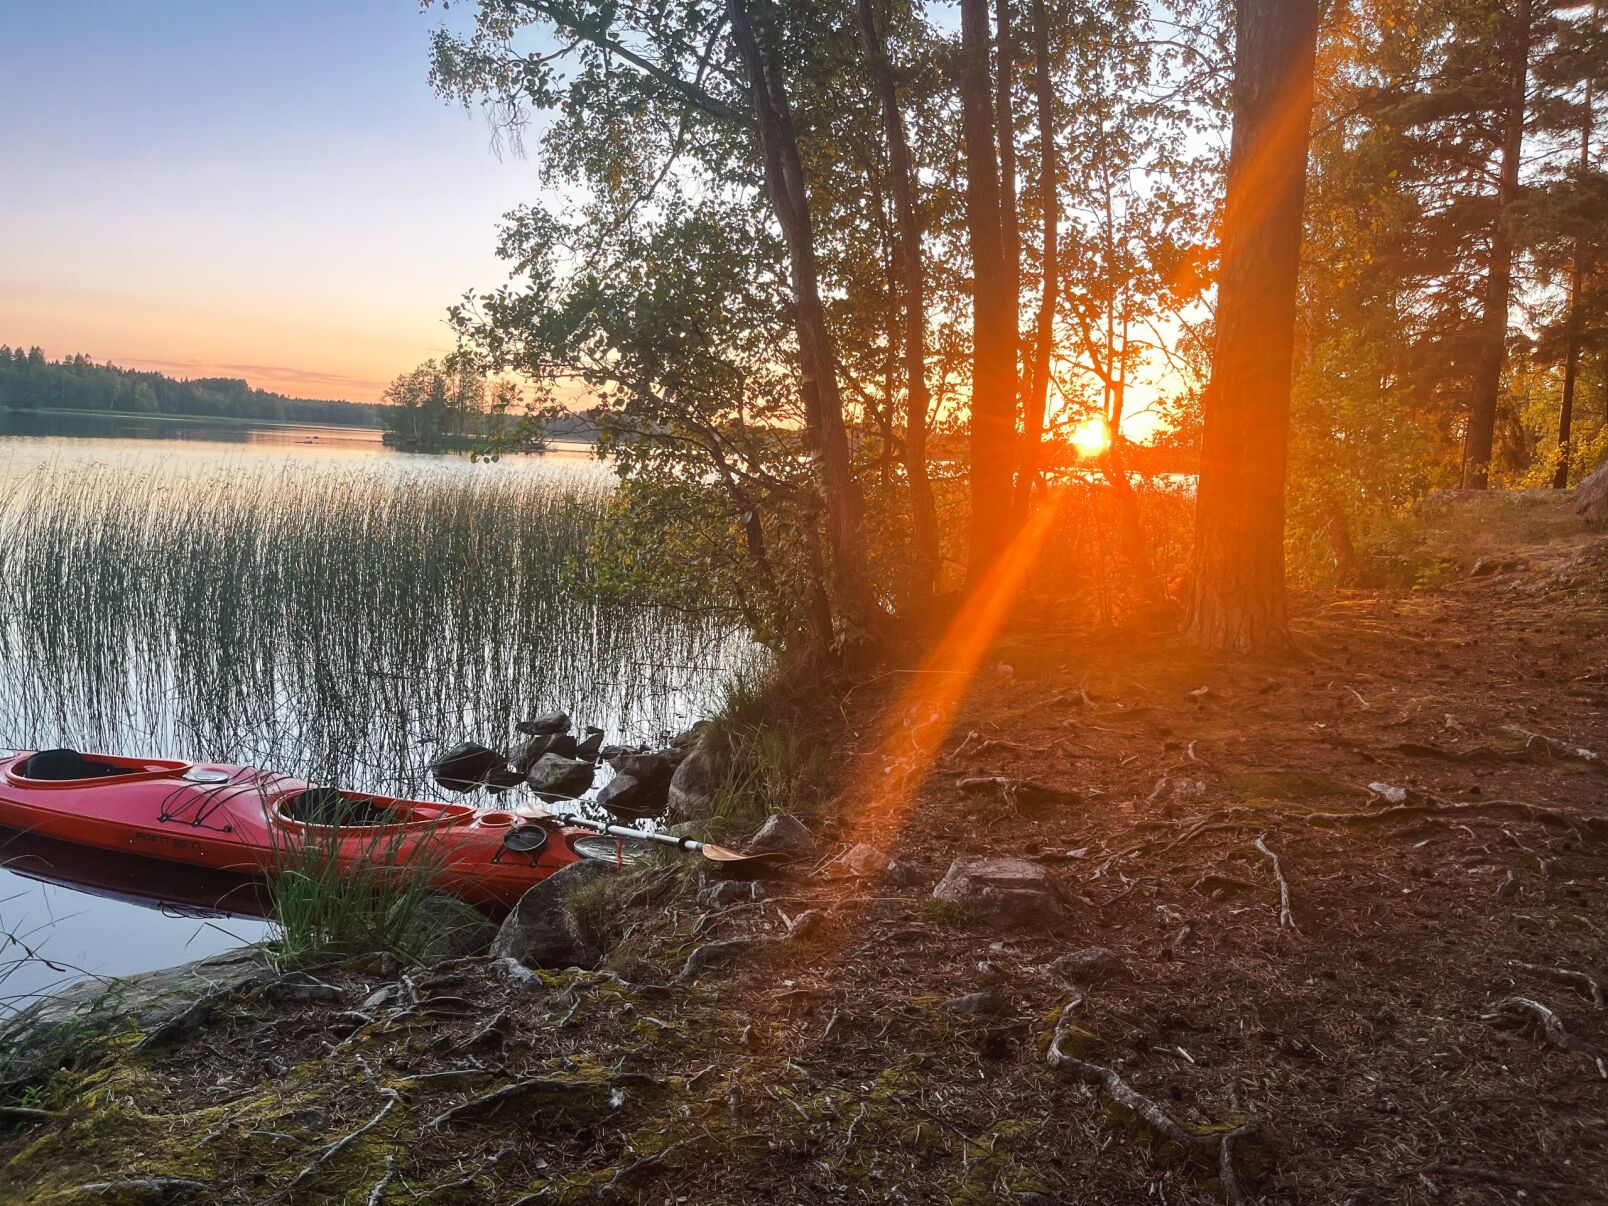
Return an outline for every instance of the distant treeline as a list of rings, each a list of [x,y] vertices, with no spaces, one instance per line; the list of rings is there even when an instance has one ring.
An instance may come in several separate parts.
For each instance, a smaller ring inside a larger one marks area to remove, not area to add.
[[[110,364],[98,364],[82,353],[51,362],[37,346],[25,350],[0,344],[0,407],[19,409],[50,408],[157,415],[197,416],[349,426],[380,427],[385,406],[342,401],[293,398],[251,387],[245,380],[229,378],[176,379],[158,372],[127,369]]]

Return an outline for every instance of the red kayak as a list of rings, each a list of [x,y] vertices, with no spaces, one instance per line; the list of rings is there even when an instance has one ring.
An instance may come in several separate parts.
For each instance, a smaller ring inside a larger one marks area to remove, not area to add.
[[[297,779],[245,767],[83,754],[70,750],[0,752],[0,825],[83,846],[131,853],[188,866],[259,875],[295,861],[306,842],[332,848],[341,871],[356,874],[382,860],[386,866],[426,861],[435,887],[478,905],[512,907],[529,887],[582,857],[613,857],[614,842],[550,820],[526,821],[507,811],[328,790]]]

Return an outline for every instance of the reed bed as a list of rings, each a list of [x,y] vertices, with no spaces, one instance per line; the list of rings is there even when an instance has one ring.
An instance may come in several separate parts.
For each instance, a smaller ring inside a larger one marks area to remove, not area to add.
[[[595,596],[586,550],[610,497],[608,479],[532,469],[404,473],[385,467],[341,471],[273,468],[174,474],[156,466],[114,464],[24,475],[0,499],[0,649],[8,668],[0,690],[0,739],[31,748],[52,744],[245,762],[355,788],[417,792],[425,787],[421,768],[435,744],[471,737],[498,744],[521,716],[556,706],[622,737],[655,737],[714,706],[723,674],[748,655],[746,640],[719,623]]]

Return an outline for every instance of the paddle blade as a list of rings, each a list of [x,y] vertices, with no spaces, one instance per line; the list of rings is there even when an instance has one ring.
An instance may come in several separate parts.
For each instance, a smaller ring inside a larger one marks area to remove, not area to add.
[[[784,862],[786,856],[779,852],[765,852],[753,854],[745,854],[720,846],[703,843],[700,852],[704,858],[718,865],[724,874],[733,878],[756,878]]]

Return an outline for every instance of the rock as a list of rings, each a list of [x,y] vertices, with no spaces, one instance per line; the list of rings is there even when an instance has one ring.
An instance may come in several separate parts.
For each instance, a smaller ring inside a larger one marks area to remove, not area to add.
[[[766,900],[767,893],[763,885],[755,881],[724,880],[711,885],[698,892],[697,901],[705,907],[722,907],[735,903]]]
[[[431,763],[429,769],[438,784],[447,790],[459,793],[467,793],[483,786],[494,773],[508,770],[506,756],[485,746],[472,742],[462,742],[450,748]]]
[[[1005,857],[966,857],[955,860],[933,893],[935,898],[977,910],[983,919],[1000,925],[1041,927],[1063,920],[1065,911],[1054,883],[1042,865],[1019,858]]]
[[[612,864],[604,860],[583,859],[564,868],[529,889],[503,923],[490,949],[493,958],[510,958],[526,966],[553,969],[594,966],[602,955],[576,932],[565,905],[568,896],[577,889],[618,872]]]
[[[1065,954],[1054,960],[1049,966],[1050,971],[1075,984],[1088,984],[1126,973],[1127,969],[1121,958],[1109,949],[1101,947],[1089,947]]]
[[[945,1002],[942,1008],[946,1012],[963,1016],[997,1016],[1006,1010],[1006,1002],[1000,995],[990,989],[953,998]]]
[[[585,738],[578,742],[572,756],[595,762],[599,760],[603,746],[604,730],[589,726]]]
[[[499,795],[515,787],[521,786],[525,781],[525,776],[517,770],[505,767],[500,769],[494,769],[485,777],[484,781],[487,792],[491,795]]]
[[[825,921],[825,915],[821,910],[811,909],[803,912],[792,919],[785,934],[786,940],[796,940],[808,937],[819,931]]]
[[[1475,578],[1516,572],[1524,567],[1524,563],[1518,560],[1497,558],[1479,558],[1474,564],[1470,571],[1470,577]]]
[[[516,745],[512,752],[513,767],[522,777],[529,774],[530,770],[545,755],[554,754],[567,758],[578,757],[578,744],[572,736],[566,733],[553,733],[527,737]]]
[[[1606,462],[1578,484],[1574,492],[1576,511],[1587,524],[1594,526],[1608,526],[1608,462]]]
[[[555,711],[538,715],[517,723],[515,727],[518,732],[534,736],[567,733],[572,723],[569,715],[561,711]]]
[[[564,757],[550,753],[542,756],[531,769],[526,780],[541,800],[551,802],[576,799],[591,787],[595,773],[595,766],[588,761]]]
[[[266,986],[264,995],[281,1004],[315,1001],[329,1001],[340,1000],[343,994],[341,989],[304,972],[292,972],[278,978]]]
[[[640,819],[662,815],[667,807],[670,783],[677,764],[662,753],[622,755],[613,762],[617,775],[604,787],[596,802],[616,816],[627,819]]]
[[[1381,782],[1372,782],[1367,785],[1369,790],[1384,799],[1388,804],[1403,804],[1408,798],[1408,790],[1404,787]]]
[[[776,814],[768,818],[747,844],[747,852],[752,854],[772,852],[784,854],[793,859],[806,859],[814,857],[818,851],[817,842],[806,826],[795,816],[788,814]]]
[[[867,843],[858,843],[829,865],[828,872],[833,878],[868,878],[878,876],[890,866],[893,860],[883,851]]]
[[[726,759],[722,751],[718,751],[706,743],[700,743],[680,763],[673,772],[667,795],[668,815],[680,819],[692,819],[708,815],[715,797],[726,780]]]
[[[920,880],[918,873],[911,867],[897,860],[891,860],[884,875],[884,882],[896,886],[911,886],[917,884]]]
[[[710,724],[709,720],[700,720],[685,731],[673,738],[671,744],[672,748],[690,751],[698,744],[703,734]]]
[[[647,746],[640,744],[630,746],[615,744],[603,744],[599,749],[599,759],[612,765],[620,759],[629,755],[643,754],[647,752]]]
[[[267,982],[275,977],[263,948],[249,945],[200,960],[115,980],[90,979],[40,1000],[5,1021],[8,1049],[7,1076],[20,1081],[56,1066],[72,1046],[95,1035],[143,1031],[149,1037],[165,1027],[174,1039],[205,1024],[212,1004],[228,994]]]

